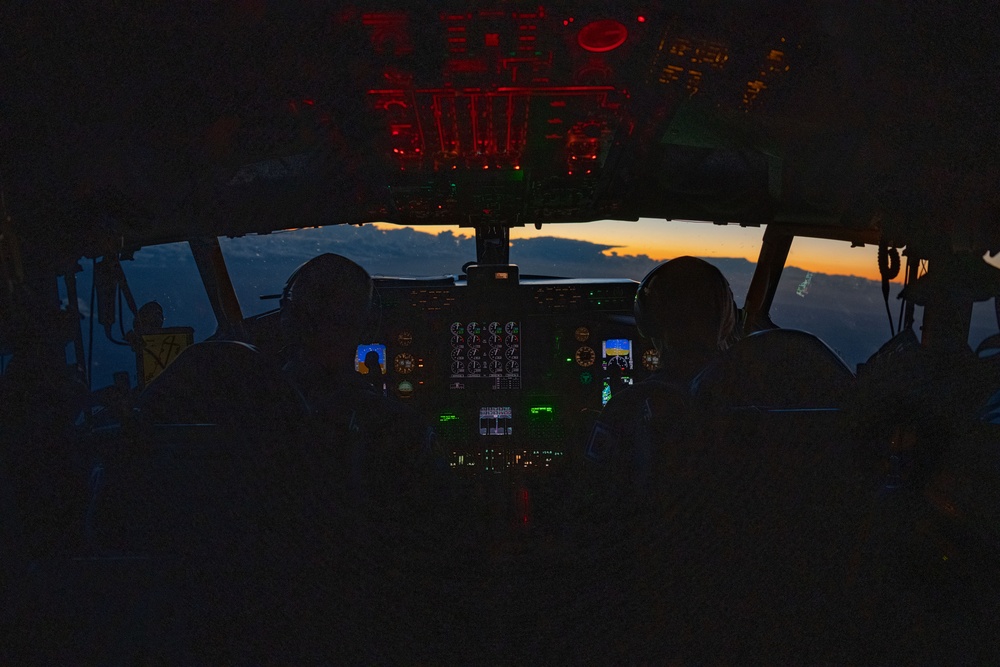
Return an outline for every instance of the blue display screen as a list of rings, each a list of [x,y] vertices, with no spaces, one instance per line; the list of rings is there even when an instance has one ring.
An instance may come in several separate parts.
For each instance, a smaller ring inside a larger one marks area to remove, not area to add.
[[[369,352],[373,351],[377,353],[380,367],[383,375],[387,373],[386,360],[386,347],[382,344],[362,344],[358,346],[355,362],[355,370],[363,375],[368,374],[369,370],[365,363],[365,359]]]

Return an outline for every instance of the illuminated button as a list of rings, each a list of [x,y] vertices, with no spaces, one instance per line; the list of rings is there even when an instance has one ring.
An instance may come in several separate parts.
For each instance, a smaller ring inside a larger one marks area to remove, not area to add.
[[[647,349],[642,356],[642,364],[645,369],[651,371],[656,370],[659,364],[659,357],[657,351],[654,349]]]
[[[582,367],[588,367],[594,364],[596,356],[594,350],[588,346],[582,346],[577,349],[574,356],[576,363]]]
[[[413,338],[411,332],[407,331],[403,331],[398,334],[397,339],[398,345],[405,347],[409,346],[412,342]]]
[[[585,371],[580,374],[579,378],[581,384],[585,385],[589,385],[593,380],[593,376],[591,372]]]
[[[414,357],[408,353],[404,352],[395,356],[394,361],[394,370],[398,373],[403,375],[411,373],[414,369],[415,365]]]
[[[574,335],[575,339],[580,342],[585,342],[589,339],[590,333],[589,328],[581,326],[575,330]]]

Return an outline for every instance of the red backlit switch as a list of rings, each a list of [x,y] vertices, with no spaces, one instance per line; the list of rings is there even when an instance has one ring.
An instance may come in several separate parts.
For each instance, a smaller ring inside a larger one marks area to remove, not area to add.
[[[500,46],[498,33],[485,33],[485,47],[498,47]]]

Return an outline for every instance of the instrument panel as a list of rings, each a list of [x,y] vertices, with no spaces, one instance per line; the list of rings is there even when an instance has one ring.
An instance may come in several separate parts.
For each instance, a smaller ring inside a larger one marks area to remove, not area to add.
[[[383,390],[416,408],[433,425],[455,471],[471,475],[519,470],[529,474],[559,467],[584,441],[603,405],[618,391],[647,377],[655,367],[655,351],[650,342],[638,336],[631,309],[637,283],[629,280],[523,279],[519,284],[485,292],[458,279],[420,280],[377,278],[378,320],[370,339],[359,345],[355,368],[364,375],[370,372],[364,359],[377,352]]]

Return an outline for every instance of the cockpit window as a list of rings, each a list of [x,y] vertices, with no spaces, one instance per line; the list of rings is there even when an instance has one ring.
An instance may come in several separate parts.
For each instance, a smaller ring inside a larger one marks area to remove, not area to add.
[[[900,325],[902,303],[897,297],[902,288],[902,271],[890,285],[889,308],[892,318],[892,330],[883,297],[877,262],[877,246],[851,248],[845,241],[795,238],[770,310],[770,319],[779,327],[805,330],[818,336],[829,345],[852,367],[864,362],[888,340]],[[914,329],[919,337],[923,308],[917,307],[914,314],[915,320]]]
[[[520,274],[572,278],[624,278],[639,280],[661,261],[685,254],[705,257],[724,271],[740,304],[747,290],[764,229],[646,220],[635,223],[616,221],[549,225],[540,230],[530,227],[511,229],[510,262],[519,266]],[[338,253],[357,262],[374,275],[399,277],[461,275],[463,265],[476,259],[476,244],[471,229],[433,226],[414,228],[373,224],[360,226],[334,226],[225,239],[220,242],[244,316],[252,316],[277,307],[277,298],[288,276],[302,263],[324,252]]]
[[[138,307],[155,300],[163,309],[164,327],[190,327],[194,329],[194,341],[204,340],[215,332],[217,323],[188,243],[173,243],[145,248],[135,252],[133,260],[121,263],[130,290]],[[80,262],[82,270],[77,276],[79,309],[83,318],[82,331],[92,373],[91,387],[95,389],[112,384],[114,372],[128,371],[132,386],[136,386],[136,361],[132,348],[124,344],[125,335],[132,329],[133,315],[123,300],[120,311],[116,299],[115,310],[115,322],[111,328],[111,341],[96,319],[97,301],[92,298],[93,274],[93,261],[84,258]],[[90,334],[93,330],[93,343],[91,348]],[[89,319],[92,315],[94,320],[92,329]],[[65,306],[66,296],[63,290],[62,298]]]

